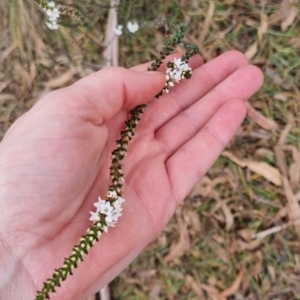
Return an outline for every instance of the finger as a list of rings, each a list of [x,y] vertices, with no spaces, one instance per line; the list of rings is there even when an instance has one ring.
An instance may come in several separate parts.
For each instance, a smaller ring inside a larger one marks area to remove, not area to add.
[[[163,63],[158,70],[164,73],[165,73],[164,71],[166,67],[167,62],[173,60],[175,58],[182,57],[180,56],[184,53],[174,53],[166,57]],[[132,67],[131,70],[137,71],[138,72],[147,71],[149,67],[150,68],[153,61],[151,61],[149,62]]]
[[[241,53],[237,51],[229,51],[205,64],[193,71],[193,75],[191,80],[185,80],[179,83],[180,85],[173,87],[169,95],[165,95],[160,99],[150,102],[143,116],[143,118],[139,125],[139,127],[146,131],[154,130],[155,131],[162,126],[180,112],[190,106],[197,101],[239,68],[248,64],[246,57]]]
[[[158,71],[165,73],[167,62],[174,60],[174,58],[180,58],[185,53],[183,52],[178,52],[180,53],[175,53],[170,55],[165,58],[163,64],[159,67]],[[195,69],[203,64],[203,58],[198,54],[189,59],[189,66],[193,69]],[[147,63],[136,66],[130,69],[139,72],[145,71],[152,66],[151,65],[152,62],[149,62]]]
[[[223,105],[203,128],[190,140],[178,149],[179,150],[166,161],[166,170],[169,175],[169,179],[177,205],[180,203],[192,188],[209,169],[218,157],[226,145],[232,138],[242,122],[246,114],[246,107],[244,101],[240,100],[230,100]]]
[[[237,98],[245,101],[249,99],[253,94],[259,90],[263,82],[263,76],[261,71],[256,67],[248,65],[240,68],[228,77],[207,94],[201,99],[187,109],[183,111],[172,119],[158,130],[155,134],[155,138],[160,141],[165,151],[165,155],[166,159],[171,155],[182,145],[192,138],[207,123],[223,104],[231,99]]]
[[[43,101],[39,101],[45,106],[48,102],[48,112],[53,109],[56,114],[75,114],[86,120],[96,124],[100,124],[112,117],[124,107],[128,109],[147,102],[151,100],[163,87],[165,82],[165,75],[159,72],[139,72],[117,67],[107,67],[80,80],[71,86],[51,93],[44,97]]]

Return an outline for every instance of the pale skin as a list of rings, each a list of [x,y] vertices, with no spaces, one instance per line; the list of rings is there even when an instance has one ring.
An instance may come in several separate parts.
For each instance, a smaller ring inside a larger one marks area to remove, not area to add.
[[[91,223],[88,219],[98,196],[104,197],[109,183],[110,156],[127,116],[127,110],[137,105],[150,101],[128,149],[128,154],[123,163],[125,181],[123,214],[115,228],[111,228],[90,251],[85,260],[50,298],[80,300],[85,299],[110,281],[136,257],[148,243],[156,238],[191,189],[209,169],[238,129],[246,114],[245,101],[260,89],[264,77],[259,69],[249,64],[242,53],[230,51],[205,64],[199,55],[189,61],[194,73],[192,79],[181,83],[159,99],[152,99],[163,87],[165,80],[164,73],[146,74],[148,64],[137,66],[130,70],[119,68],[106,68],[79,81],[71,86],[48,94],[13,124],[6,134],[0,146],[0,294],[2,300],[20,299],[29,300],[34,298],[36,290],[40,289],[44,280],[52,276],[54,269],[59,267]]]

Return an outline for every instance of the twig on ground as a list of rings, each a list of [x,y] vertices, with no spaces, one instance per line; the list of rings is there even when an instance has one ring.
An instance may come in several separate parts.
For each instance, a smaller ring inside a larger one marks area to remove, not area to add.
[[[294,225],[299,225],[300,223],[300,219],[298,219],[296,220],[282,225],[276,226],[258,233],[253,236],[253,239],[262,239],[270,235],[281,231],[290,227]]]

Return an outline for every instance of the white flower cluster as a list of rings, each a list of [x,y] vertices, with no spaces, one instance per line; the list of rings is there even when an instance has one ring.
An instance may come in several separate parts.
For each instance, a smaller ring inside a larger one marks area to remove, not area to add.
[[[131,22],[130,20],[127,24],[127,29],[132,33],[136,33],[134,32],[138,31],[139,27],[138,23],[135,21]]]
[[[49,29],[53,30],[57,30],[58,28],[58,20],[60,16],[60,12],[53,1],[49,1],[51,2],[48,2],[48,8],[46,9],[45,10],[48,17],[48,21],[46,23]]]
[[[134,32],[138,31],[139,27],[138,23],[135,21],[129,21],[127,24],[127,29],[132,33],[136,33]],[[122,34],[123,27],[124,26],[119,24],[114,30],[115,34],[120,35]]]
[[[190,78],[192,74],[192,70],[185,61],[184,61],[180,58],[176,59],[175,57],[173,62],[168,62],[166,70],[166,82],[162,92],[169,93],[169,88],[174,86],[174,83],[178,83],[183,79],[188,79]]]
[[[92,216],[88,219],[94,222],[100,221],[100,214],[105,215],[105,221],[108,227],[105,226],[103,228],[106,233],[109,227],[115,227],[119,217],[122,215],[122,203],[126,201],[121,197],[119,197],[115,191],[110,191],[107,193],[107,197],[114,200],[113,202],[109,201],[103,200],[99,197],[97,202],[93,205],[97,208],[96,212],[90,212]]]

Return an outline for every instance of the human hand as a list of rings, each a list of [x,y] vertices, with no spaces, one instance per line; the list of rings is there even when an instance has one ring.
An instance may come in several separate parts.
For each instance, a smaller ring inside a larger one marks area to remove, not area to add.
[[[52,275],[54,268],[60,267],[64,257],[68,257],[73,246],[90,225],[89,214],[97,197],[105,195],[109,184],[109,169],[111,154],[127,116],[128,109],[148,101],[163,88],[165,77],[162,73],[146,74],[147,64],[128,70],[120,68],[106,68],[79,81],[74,85],[48,94],[11,126],[0,146],[0,207],[2,212],[0,218],[0,292],[2,299],[34,299],[35,291],[41,288],[43,281]],[[207,172],[236,131],[245,117],[246,111],[244,102],[260,88],[263,80],[261,72],[255,66],[249,66],[245,56],[232,50],[203,65],[202,60],[199,56],[192,58],[190,64],[194,70],[192,79],[174,87],[170,93],[150,102],[136,130],[136,134],[128,149],[128,154],[123,163],[125,181],[123,215],[119,220],[116,228],[111,228],[90,251],[71,277],[52,295],[51,299],[85,299],[111,280],[136,257],[139,252],[158,235],[192,187]]]

